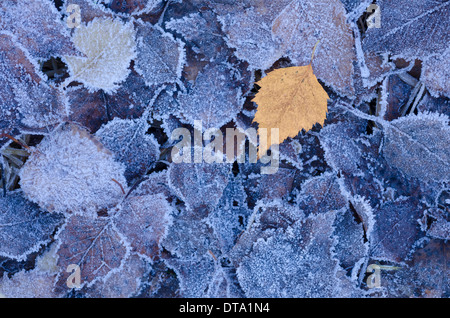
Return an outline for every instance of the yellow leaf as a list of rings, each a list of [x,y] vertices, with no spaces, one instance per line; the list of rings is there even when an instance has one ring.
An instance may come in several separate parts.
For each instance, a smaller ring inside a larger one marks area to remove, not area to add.
[[[253,100],[258,104],[258,108],[255,117],[253,121],[259,123],[259,129],[263,128],[267,128],[268,134],[268,149],[271,145],[280,143],[289,137],[295,137],[302,129],[309,130],[317,123],[323,125],[326,118],[328,95],[319,82],[313,72],[311,64],[305,66],[301,66],[278,69],[270,73],[256,84],[261,87]],[[271,128],[279,128],[279,141],[270,139]]]

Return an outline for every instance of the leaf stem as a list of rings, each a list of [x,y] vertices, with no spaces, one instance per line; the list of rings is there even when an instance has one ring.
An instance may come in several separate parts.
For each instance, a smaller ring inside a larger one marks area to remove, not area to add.
[[[315,45],[313,49],[311,59],[311,63],[309,64],[312,64],[314,57],[316,49],[320,41],[321,40],[318,40]]]

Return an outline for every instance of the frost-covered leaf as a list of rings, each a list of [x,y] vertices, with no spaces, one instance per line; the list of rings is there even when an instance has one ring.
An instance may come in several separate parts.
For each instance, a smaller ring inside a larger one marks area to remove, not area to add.
[[[135,254],[131,254],[124,262],[122,269],[113,272],[104,279],[104,281],[98,281],[86,292],[90,297],[97,298],[129,298],[135,295],[139,290],[142,283],[141,281],[146,273],[148,273],[151,268],[144,259]]]
[[[388,297],[417,298],[447,298],[450,294],[450,284],[449,280],[450,274],[450,268],[449,264],[450,254],[450,247],[448,241],[434,239],[425,243],[424,246],[416,250],[411,259],[401,269],[396,271],[391,276],[382,278],[382,286],[386,288]]]
[[[222,37],[220,26],[216,19],[215,15],[209,11],[202,11],[202,13],[193,13],[180,19],[172,19],[165,24],[165,27],[182,35],[185,40],[189,41],[188,45],[192,45],[192,50],[196,53],[202,54],[201,60],[209,61],[218,57],[216,56],[221,53],[226,45]]]
[[[125,176],[129,182],[138,176],[143,176],[150,167],[152,163],[158,159],[160,154],[159,145],[153,135],[147,135],[146,133],[149,127],[146,118],[134,120],[125,120],[116,118],[102,127],[96,134],[99,140],[105,147],[113,152],[117,161],[122,162],[126,167]]]
[[[174,83],[180,80],[182,68],[185,62],[184,44],[179,40],[175,40],[171,34],[166,32],[158,26],[154,26],[148,23],[138,23],[136,36],[137,40],[137,54],[135,66],[136,71],[143,76],[145,83],[149,86],[167,83]]]
[[[227,35],[227,45],[236,50],[236,56],[241,59],[248,62],[251,69],[259,69],[266,70],[283,55],[279,41],[273,37],[271,28],[274,20],[292,0],[282,0],[280,1],[246,1],[234,2],[216,1],[213,5],[215,11],[218,15],[218,19],[221,23],[223,32]]]
[[[171,193],[170,189],[168,185],[168,170],[164,170],[160,172],[155,172],[148,175],[146,179],[141,183],[139,185],[136,189],[133,190],[132,195],[135,196],[154,195],[158,194],[162,194],[171,201]]]
[[[124,195],[118,183],[125,187],[127,182],[124,176],[124,167],[113,160],[113,155],[85,130],[72,124],[64,124],[49,135],[39,144],[20,171],[20,184],[27,198],[35,202],[48,211],[96,214],[100,210],[109,208],[114,206],[121,201]]]
[[[136,52],[135,33],[132,22],[124,24],[119,19],[96,18],[86,25],[82,24],[75,31],[73,38],[76,48],[87,56],[83,57],[66,56],[65,58],[68,64],[71,77],[67,81],[80,81],[91,91],[95,91],[101,89],[108,93],[115,92],[121,83],[126,79],[130,72],[128,68],[132,59],[134,59]]]
[[[444,114],[448,116],[450,116],[450,99],[443,97],[436,98],[432,97],[429,93],[426,93],[419,103],[418,102],[417,109],[421,112],[432,112]]]
[[[0,4],[0,29],[11,32],[17,36],[17,41],[27,49],[33,58],[45,60],[52,56],[79,55],[73,44],[67,31],[66,26],[61,20],[60,13],[57,11],[53,2],[49,0],[3,0]]]
[[[60,296],[53,291],[55,276],[50,274],[41,272],[35,269],[30,271],[22,271],[9,278],[6,274],[0,281],[0,295],[3,295],[8,298],[54,298]]]
[[[223,193],[222,197],[217,206],[208,218],[210,223],[214,229],[224,252],[230,250],[234,245],[238,237],[244,229],[251,212],[246,205],[246,200],[247,196],[241,179],[232,177],[229,182]]]
[[[197,77],[193,85],[188,88],[188,92],[180,94],[177,101],[179,104],[179,111],[186,120],[191,124],[196,120],[201,120],[203,124],[204,129],[213,128],[219,128],[234,119],[236,115],[240,112],[245,100],[241,97],[242,93],[239,83],[235,80],[235,72],[223,64],[215,65],[208,64]]]
[[[120,268],[127,253],[127,249],[123,241],[122,237],[118,234],[109,218],[95,218],[88,216],[72,215],[56,237],[59,242],[58,257],[58,265],[61,269],[58,282],[58,288],[67,289],[66,282],[70,274],[66,272],[67,267],[72,264],[78,265],[80,268],[81,285],[90,284],[97,280],[101,279],[114,270]]]
[[[215,265],[213,257],[209,254],[205,254],[204,257],[198,260],[185,260],[173,259],[165,261],[169,267],[173,269],[180,281],[180,292],[182,297],[193,298],[206,297],[208,289],[210,288],[210,284],[213,279],[215,271]]]
[[[277,60],[281,58],[282,54],[279,43],[273,37],[271,31],[271,24],[274,18],[271,14],[269,17],[259,14],[259,11],[248,7],[245,11],[241,9],[238,11],[219,16],[219,21],[221,22],[223,31],[227,36],[227,44],[231,47],[236,49],[236,56],[241,59],[247,61],[252,69],[268,69]]]
[[[132,119],[140,117],[149,106],[149,102],[153,100],[155,94],[158,94],[158,90],[146,87],[144,81],[141,76],[133,70],[114,94],[107,94],[103,91],[89,92],[89,90],[81,86],[67,88],[66,93],[68,97],[70,105],[70,113],[69,117],[70,121],[76,122],[89,129],[91,133],[95,132],[103,125],[113,118]]]
[[[418,58],[423,59],[432,54],[443,53],[446,48],[442,43],[450,43],[450,34],[448,31],[450,20],[449,10],[450,6],[450,2],[445,0],[381,0],[376,3],[381,9],[382,19],[381,28],[372,28],[367,31],[363,44],[364,50],[371,52],[384,53],[388,52],[395,56],[401,56],[409,59]]]
[[[359,269],[354,267],[365,257],[368,255],[368,246],[364,241],[364,230],[363,225],[357,218],[355,221],[355,217],[350,209],[348,209],[342,213],[338,213],[334,225],[335,226],[334,235],[337,241],[335,248],[335,254],[342,268],[348,271],[350,269],[357,270]]]
[[[249,167],[249,171],[257,171],[257,173],[249,173],[248,177],[243,181],[245,189],[249,195],[251,200],[256,201],[264,199],[270,200],[287,197],[292,190],[296,171],[293,169],[284,168],[282,167],[278,168],[277,172],[272,174],[267,174],[261,175],[259,172],[261,167]],[[244,173],[248,173],[245,169]]]
[[[450,46],[444,53],[431,57],[423,62],[423,68],[421,78],[427,88],[434,96],[443,95],[450,97]]]
[[[325,159],[327,163],[337,171],[342,171],[348,174],[357,174],[360,172],[359,167],[362,163],[361,157],[362,155],[361,150],[358,146],[354,137],[354,127],[350,126],[346,123],[336,123],[338,124],[328,125],[320,131],[321,138],[320,139],[321,144],[325,151]]]
[[[273,235],[274,231],[279,230],[284,230],[296,222],[304,219],[304,213],[296,207],[284,202],[279,199],[275,199],[267,202],[266,200],[258,201],[253,211],[252,215],[248,218],[246,228],[243,232],[239,234],[237,242],[229,254],[231,260],[235,266],[239,265],[243,257],[248,255],[251,252],[253,244],[258,240],[265,239]]]
[[[416,116],[412,115],[395,120],[385,127],[385,141],[383,149],[383,154],[389,164],[398,169],[409,177],[417,178],[427,181],[442,181],[450,179],[450,149],[448,146],[450,142],[450,129],[448,125],[448,117],[434,113],[421,113]]]
[[[346,12],[340,0],[321,0],[317,1],[307,0],[296,0],[291,2],[273,22],[272,30],[275,37],[280,39],[284,54],[290,57],[296,65],[305,65],[311,62],[311,53],[317,41],[321,40],[312,63],[316,76],[341,94],[349,96],[353,95],[354,89],[352,83],[353,71],[353,61],[355,60],[354,41],[351,28],[346,22]]]
[[[151,12],[153,10],[159,7],[163,2],[162,0],[99,0],[98,3],[104,4],[105,7],[113,11],[113,12],[121,14],[138,15]]]
[[[148,297],[157,298],[176,298],[179,294],[179,281],[175,273],[166,264],[163,260],[161,260],[152,264],[152,270],[149,276],[148,287],[142,295],[148,295]]]
[[[167,229],[171,223],[171,208],[166,199],[162,194],[158,195],[151,195],[136,197],[129,197],[124,203],[119,213],[114,218],[114,223],[116,228],[131,246],[133,251],[150,259],[154,260],[159,257],[160,241],[164,238],[167,233]]]
[[[334,211],[314,216],[310,216],[302,222],[298,222],[284,232],[277,232],[266,240],[260,239],[253,245],[253,249],[249,256],[244,258],[237,270],[238,279],[248,298],[249,297],[339,297],[338,280],[335,276],[339,268],[337,262],[332,256],[332,250],[335,243],[331,237],[333,230],[333,224],[335,217]]]
[[[332,173],[327,173],[320,176],[311,178],[302,184],[302,188],[297,199],[299,206],[307,215],[311,213],[316,214],[327,212],[333,210],[339,210],[346,206],[347,202],[347,198],[342,193],[336,176]]]
[[[0,196],[0,255],[6,257],[22,260],[30,253],[36,251],[43,245],[49,242],[55,230],[62,220],[61,215],[55,214],[50,214],[41,210],[36,204],[32,203],[25,199],[21,192],[9,192],[6,197]]]
[[[426,210],[423,217],[420,221],[421,226],[422,230],[426,231],[426,233],[432,237],[446,240],[450,240],[450,213],[447,207],[447,212],[441,209],[435,208],[431,208],[433,209]]]
[[[217,205],[227,184],[229,179],[230,165],[226,164],[189,163],[173,163],[169,170],[169,186],[185,203],[188,209],[193,210],[199,209],[206,213]]]
[[[370,253],[373,258],[395,262],[400,262],[404,261],[411,250],[414,244],[421,236],[418,220],[422,214],[423,210],[415,198],[408,198],[386,203],[374,212],[374,219],[375,223],[369,238],[370,244]]]
[[[91,0],[63,0],[64,2],[61,8],[61,12],[67,12],[70,5],[79,5],[80,9],[81,16],[80,17],[82,22],[89,22],[96,18],[113,18],[113,12],[107,12],[106,8],[96,0],[95,1]],[[66,15],[66,19],[69,17],[70,13],[69,11]]]
[[[211,251],[218,256],[220,252],[220,246],[215,236],[214,229],[204,220],[200,220],[187,213],[187,211],[182,211],[179,215],[175,217],[172,224],[169,228],[166,235],[161,243],[162,247],[181,260],[198,260],[208,254],[211,258],[208,251]]]
[[[213,282],[216,271],[221,271],[218,259],[221,255],[221,247],[217,239],[213,229],[205,220],[201,220],[187,211],[183,209],[179,215],[175,217],[173,223],[170,227],[162,243],[163,248],[170,252],[173,257],[165,259],[165,263],[175,271],[180,282],[180,292],[183,297],[206,297],[209,289]]]
[[[48,126],[61,122],[68,113],[67,108],[67,103],[63,95],[62,91],[49,85],[45,82],[41,73],[37,71],[38,66],[28,59],[28,52],[14,43],[14,37],[7,33],[1,32],[0,38],[0,131],[10,131],[17,128],[35,131]]]
[[[180,282],[180,293],[181,297],[206,298],[240,298],[244,297],[243,292],[238,283],[234,269],[229,267],[221,266],[217,260],[210,254],[206,254],[201,259],[193,261],[187,261],[176,259],[165,260],[168,264],[175,272]]]

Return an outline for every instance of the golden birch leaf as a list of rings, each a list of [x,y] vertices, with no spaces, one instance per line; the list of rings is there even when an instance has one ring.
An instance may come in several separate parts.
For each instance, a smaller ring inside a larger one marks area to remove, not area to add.
[[[312,65],[308,65],[278,69],[270,73],[256,84],[261,87],[253,100],[259,105],[253,122],[259,123],[259,129],[263,128],[267,128],[268,132],[268,146],[278,143],[277,141],[272,141],[270,137],[271,133],[271,128],[277,128],[279,129],[279,144],[289,137],[295,137],[302,129],[309,130],[317,123],[323,125],[326,118],[328,95],[319,82],[313,72]]]

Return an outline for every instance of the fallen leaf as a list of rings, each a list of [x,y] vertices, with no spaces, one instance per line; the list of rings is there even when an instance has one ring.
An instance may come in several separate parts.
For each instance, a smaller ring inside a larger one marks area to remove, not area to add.
[[[434,113],[420,113],[417,115],[411,115],[406,117],[402,117],[393,121],[385,127],[385,143],[383,149],[383,154],[389,164],[398,169],[410,178],[418,178],[430,182],[450,180],[450,149],[448,146],[450,142],[450,129],[448,125],[449,118],[445,115]]]
[[[412,249],[414,244],[422,235],[419,225],[418,220],[424,211],[420,206],[415,198],[408,198],[385,203],[378,209],[374,210],[374,224],[373,229],[369,237],[370,245],[370,256],[376,259],[387,260],[398,263],[404,261]]]
[[[387,292],[387,297],[408,298],[428,298],[432,297],[439,298],[447,298],[450,292],[449,282],[450,272],[449,260],[450,256],[450,249],[449,242],[445,240],[432,239],[426,241],[416,250],[412,256],[401,269],[391,272],[385,271],[381,281],[382,286]]]
[[[352,96],[354,92],[352,77],[354,73],[353,62],[356,58],[354,50],[354,41],[352,31],[346,20],[346,14],[343,4],[338,0],[293,0],[273,22],[272,31],[275,37],[281,40],[281,45],[284,54],[288,56],[297,65],[303,65],[309,62],[310,54],[316,42],[320,40],[315,60],[312,63],[316,76],[342,95]]]
[[[150,167],[160,156],[159,145],[153,135],[145,134],[149,128],[146,116],[142,118],[135,120],[120,119],[116,118],[105,125],[97,131],[96,136],[105,147],[113,152],[116,160],[123,163],[126,167],[125,176],[130,183],[135,178],[144,176],[147,171]]]
[[[440,95],[450,97],[450,66],[449,62],[450,58],[450,47],[442,54],[431,57],[423,62],[423,67],[422,72],[421,79],[424,83],[433,96],[437,97]]]
[[[178,96],[179,110],[182,119],[192,124],[197,120],[201,120],[204,129],[221,127],[234,119],[241,110],[244,103],[242,96],[242,90],[236,80],[237,73],[224,63],[222,64],[208,64],[196,78],[194,83],[190,86],[187,92],[183,93]]]
[[[90,285],[94,282],[103,278],[114,269],[118,269],[122,264],[127,253],[127,249],[122,237],[116,231],[110,218],[94,218],[90,215],[86,216],[72,215],[65,225],[57,235],[56,239],[60,242],[58,252],[58,265],[61,269],[58,281],[57,287],[63,290],[67,290],[66,282],[70,274],[66,272],[67,267],[72,264],[78,265],[80,269],[80,285]]]
[[[289,137],[295,137],[302,129],[309,130],[317,123],[323,125],[326,118],[328,95],[319,82],[313,72],[311,64],[304,66],[292,67],[274,70],[257,83],[261,88],[258,92],[253,100],[259,105],[253,122],[259,123],[259,129],[264,128],[268,128],[268,147],[274,144],[280,143]],[[271,128],[279,128],[279,142],[275,140],[271,140]]]
[[[17,37],[17,41],[27,50],[33,58],[45,60],[53,56],[59,56],[72,55],[76,56],[80,55],[71,40],[70,35],[65,24],[61,20],[61,15],[56,9],[53,1],[47,0],[36,0],[32,1],[26,0],[5,0],[0,3],[0,29],[3,31],[8,31],[12,33]]]
[[[185,163],[179,163],[177,164],[172,164],[169,170],[169,186],[179,198],[185,202],[187,208],[191,211],[201,209],[197,212],[207,213],[217,205],[229,180],[229,174],[231,166],[229,164]]]
[[[62,216],[57,214],[51,214],[43,211],[35,204],[27,200],[21,192],[9,192],[6,197],[0,196],[0,256],[21,260],[25,259],[29,253],[38,251],[40,247],[48,243],[51,239],[53,233],[62,220]]]
[[[249,256],[244,257],[237,270],[238,279],[247,297],[278,298],[283,297],[339,297],[340,292],[339,279],[335,276],[340,267],[331,252],[336,242],[332,236],[335,212],[328,212],[310,217],[296,223],[285,231],[277,231],[269,238],[256,241]]]
[[[82,24],[76,29],[73,37],[73,41],[78,49],[88,57],[65,56],[69,68],[70,78],[66,80],[65,85],[67,85],[72,81],[79,81],[86,85],[89,91],[95,91],[101,89],[109,93],[116,91],[120,83],[124,81],[129,74],[130,70],[128,68],[136,53],[135,33],[132,22],[124,24],[119,20],[115,20],[106,18],[96,18],[86,25]]]
[[[133,251],[152,260],[159,258],[160,242],[167,233],[167,229],[170,225],[172,221],[171,216],[172,209],[164,196],[160,194],[156,195],[150,195],[138,197],[129,197],[124,203],[120,211],[115,215],[114,220],[115,228],[124,236],[131,246]]]
[[[347,199],[341,191],[338,181],[338,178],[332,173],[326,173],[317,177],[313,177],[304,182],[301,187],[301,191],[298,195],[297,199],[299,208],[303,210],[306,215],[324,213],[330,211],[336,211],[345,207],[347,203]]]
[[[171,34],[166,32],[158,26],[154,26],[149,23],[142,22],[137,24],[137,31],[136,35],[137,41],[137,53],[135,67],[136,71],[143,77],[147,86],[158,85],[166,83],[176,83],[181,77],[181,72],[185,62],[185,51],[183,42],[174,38]]]
[[[151,269],[151,266],[141,257],[133,253],[127,257],[121,270],[113,272],[104,279],[104,281],[97,281],[87,292],[88,295],[93,298],[129,298],[136,294],[141,286],[141,280],[144,280],[144,275],[148,273]]]
[[[0,282],[0,295],[4,295],[8,298],[55,298],[61,296],[53,291],[55,276],[47,273],[41,272],[36,269],[27,272],[23,271],[19,272],[10,278],[5,273]]]
[[[409,59],[419,58],[423,60],[432,54],[442,54],[446,48],[442,43],[450,43],[450,34],[448,30],[450,16],[449,14],[450,2],[442,0],[398,0],[396,1],[388,0],[377,1],[377,5],[381,8],[382,16],[381,28],[371,28],[366,32],[366,36],[363,41],[363,49],[368,52],[383,53],[390,52],[393,56],[390,58],[401,57]]]
[[[334,250],[335,256],[339,261],[342,268],[349,272],[351,269],[352,277],[357,277],[359,268],[357,265],[368,256],[368,244],[364,242],[364,230],[362,222],[359,221],[359,217],[355,217],[350,209],[347,209],[339,213],[338,212],[334,225],[335,228],[333,234],[335,237],[337,242]]]
[[[250,68],[254,70],[258,69],[265,70],[270,68],[277,60],[283,56],[279,41],[273,37],[271,28],[274,20],[292,0],[266,1],[252,1],[235,2],[217,1],[213,2],[212,5],[217,15],[223,31],[227,36],[226,41],[228,46],[236,50],[235,54],[238,58],[248,62]]]
[[[61,90],[47,84],[44,79],[43,74],[38,71],[38,67],[34,62],[29,59],[29,52],[22,48],[16,45],[13,35],[1,32],[0,35],[0,132],[9,132],[17,130],[26,130],[32,132],[36,132],[43,128],[56,124],[62,121],[68,113],[67,102]]]
[[[94,215],[100,210],[110,208],[118,204],[124,197],[120,187],[113,179],[125,187],[127,183],[124,174],[124,167],[119,163],[114,161],[112,153],[84,129],[80,128],[73,124],[64,124],[47,136],[43,140],[25,163],[20,172],[20,185],[27,198],[36,203],[48,211],[52,211],[68,213],[88,213]]]
[[[141,117],[146,109],[150,106],[149,103],[159,91],[155,88],[147,88],[142,77],[134,71],[132,71],[114,94],[108,94],[103,91],[89,92],[89,90],[83,86],[69,87],[65,90],[67,96],[69,100],[70,108],[69,120],[80,124],[89,129],[91,133],[95,133],[101,126],[113,118],[132,119]]]

